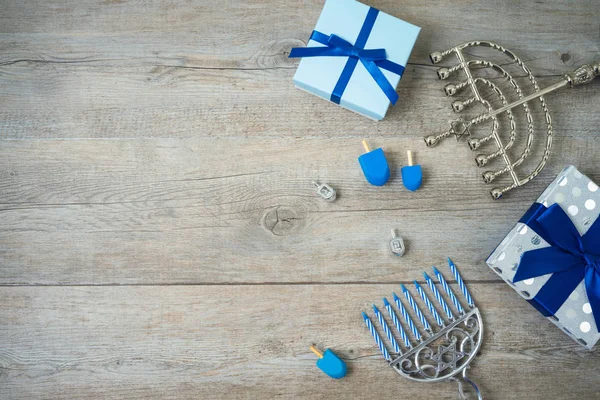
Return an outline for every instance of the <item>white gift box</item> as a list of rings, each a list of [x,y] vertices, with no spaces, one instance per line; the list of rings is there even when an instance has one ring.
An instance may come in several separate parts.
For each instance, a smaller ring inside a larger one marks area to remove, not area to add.
[[[544,248],[550,246],[539,233],[523,222],[518,222],[489,257],[486,262],[490,268],[494,271],[524,298],[542,312],[548,314],[545,306],[536,300],[536,295],[554,274],[547,274],[517,282],[513,281],[520,264],[522,254],[528,251]],[[598,219],[600,211],[600,191],[597,185],[573,166],[567,166],[548,187],[535,202],[548,208],[557,203],[568,216],[579,234],[583,236]],[[547,318],[580,344],[590,350],[599,339],[600,335],[587,294],[585,283],[581,281],[558,310]],[[529,218],[525,217],[522,221]]]
[[[326,35],[335,35],[355,46],[362,28],[368,31],[368,15],[377,14],[369,34],[363,49],[385,49],[385,59],[405,67],[421,28],[353,0],[326,0],[323,10],[314,30]],[[338,105],[373,119],[380,120],[384,118],[390,103],[389,98],[362,62],[358,62],[340,96]],[[334,90],[350,57],[344,56],[315,56],[313,57],[302,57],[293,80],[295,85],[299,88],[331,101]],[[394,95],[401,76],[380,67],[381,71],[393,89]],[[311,39],[306,47],[326,47],[326,45]]]

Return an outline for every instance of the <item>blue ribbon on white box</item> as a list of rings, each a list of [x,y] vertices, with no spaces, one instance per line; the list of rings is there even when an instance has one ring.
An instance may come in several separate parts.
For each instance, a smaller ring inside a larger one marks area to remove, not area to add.
[[[545,316],[553,316],[583,280],[585,284],[587,296],[598,328],[600,324],[600,219],[599,217],[583,236],[580,235],[570,218],[558,204],[554,204],[548,208],[541,204],[536,203],[527,211],[520,221],[531,228],[548,243],[551,247],[527,251],[522,256],[513,281],[516,282],[548,274],[553,274],[530,302],[537,309]]]
[[[402,76],[405,66],[387,60],[385,49],[364,49],[380,10],[370,7],[354,46],[349,42],[334,34],[326,35],[316,30],[312,32],[310,39],[322,44],[327,47],[316,47],[292,48],[288,58],[317,57],[327,56],[332,57],[349,57],[331,95],[330,100],[336,104],[340,104],[341,98],[359,61],[359,59],[392,104],[396,104],[398,97],[394,87],[388,81],[380,69],[381,68]]]

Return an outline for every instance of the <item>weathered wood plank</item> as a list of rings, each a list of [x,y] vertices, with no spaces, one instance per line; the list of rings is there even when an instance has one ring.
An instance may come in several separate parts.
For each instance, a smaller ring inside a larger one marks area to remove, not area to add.
[[[201,70],[173,67],[118,67],[110,65],[50,64],[29,63],[0,67],[0,127],[4,138],[55,138],[216,137],[361,137],[375,135],[379,137],[411,137],[416,139],[429,134],[447,130],[447,120],[457,118],[451,113],[450,100],[443,95],[444,82],[438,81],[433,68],[416,66],[407,71],[400,86],[399,94],[402,101],[392,107],[383,121],[375,122],[294,88],[292,83],[293,69],[252,71],[226,70]],[[557,135],[578,136],[596,136],[600,119],[596,105],[600,97],[600,82],[547,96]],[[538,128],[545,118],[535,108],[534,120]],[[558,77],[539,79],[542,86],[557,82]],[[524,131],[524,119],[519,119],[519,124]]]
[[[287,58],[288,48],[305,43],[322,9],[323,0],[314,0],[298,2],[257,0],[248,2],[228,1],[212,2],[188,1],[183,5],[160,1],[66,1],[56,2],[36,1],[24,3],[17,0],[3,2],[3,12],[0,16],[0,62],[9,63],[31,60],[55,62],[124,63],[133,65],[150,64],[213,68],[261,68],[288,67],[292,64]],[[412,64],[429,64],[428,55],[432,50],[443,50],[462,42],[480,39],[497,41],[524,55],[532,68],[556,74],[563,64],[572,64],[587,60],[599,52],[600,36],[598,25],[600,14],[594,1],[554,1],[513,3],[465,1],[449,3],[440,0],[424,2],[417,0],[398,1],[390,0],[373,0],[366,3],[424,28],[411,59]]]
[[[591,138],[556,138],[556,152],[547,168],[536,180],[499,201],[493,202],[466,149],[451,141],[435,150],[417,151],[417,159],[424,165],[425,184],[417,194],[403,189],[397,170],[389,185],[377,189],[365,183],[356,159],[362,150],[357,139],[225,139],[29,140],[3,141],[0,150],[0,216],[0,282],[12,284],[33,283],[91,283],[326,282],[407,280],[423,267],[440,262],[447,255],[457,258],[470,279],[496,279],[483,265],[483,261],[555,175],[576,156],[580,170],[599,182],[596,141]],[[372,145],[383,145],[395,170],[405,162],[404,152],[414,140],[401,138],[373,139]],[[387,249],[391,227],[397,227],[409,246],[407,256],[398,260]],[[323,202],[314,192],[310,180],[323,180],[339,190],[339,199],[332,203]]]
[[[485,258],[526,208],[565,164],[573,163],[598,182],[599,83],[548,97],[556,132],[555,151],[549,166],[534,182],[500,202],[492,203],[467,150],[450,141],[435,150],[425,150],[420,136],[443,129],[452,112],[426,55],[470,39],[491,39],[514,49],[545,85],[580,63],[597,58],[600,47],[600,12],[595,1],[561,2],[441,2],[374,0],[368,3],[424,27],[399,90],[402,101],[378,124],[292,88],[291,79],[297,62],[286,58],[290,48],[303,45],[320,12],[322,0],[293,3],[282,1],[219,2],[109,1],[3,1],[0,19],[0,137],[0,153],[0,284],[28,287],[0,287],[0,398],[8,398],[392,398],[456,398],[454,385],[424,386],[403,381],[384,365],[358,314],[398,287],[387,283],[412,281],[428,265],[443,263],[445,254],[454,257],[483,311],[487,330],[484,347],[471,372],[489,399],[597,398],[598,353],[587,353],[539,315],[482,264]],[[384,147],[395,166],[403,165],[405,149],[412,148],[425,168],[426,184],[417,195],[403,191],[397,175],[387,187],[375,189],[364,183],[356,162],[363,136]],[[315,358],[306,350],[309,343],[336,349],[350,364],[350,376],[339,383],[326,379],[314,366]],[[406,238],[410,250],[402,260],[391,256],[386,248],[393,225]],[[311,179],[327,181],[339,190],[339,200],[330,205],[312,194]]]
[[[597,56],[600,42],[598,26],[600,11],[589,2],[555,2],[523,4],[513,8],[496,3],[484,4],[468,2],[448,4],[414,1],[409,2],[377,1],[374,5],[421,25],[424,29],[400,88],[402,103],[392,109],[384,122],[375,123],[294,89],[290,83],[296,61],[285,58],[290,47],[302,44],[320,12],[321,2],[290,4],[286,2],[220,2],[213,4],[191,2],[183,8],[161,2],[86,2],[36,3],[8,2],[2,21],[0,79],[0,128],[6,137],[141,137],[238,136],[361,136],[368,132],[389,136],[399,134],[419,136],[440,130],[449,116],[448,100],[440,96],[442,84],[436,80],[433,66],[428,66],[427,55],[432,50],[445,48],[462,41],[481,37],[482,30],[487,33],[486,38],[502,42],[522,55],[535,73],[557,75]],[[594,106],[599,95],[596,85],[570,92],[565,101],[549,98],[558,132],[570,135],[589,134],[599,118]],[[508,14],[501,24],[496,23],[499,13]],[[461,15],[464,23],[458,23],[452,15]],[[581,116],[591,119],[582,124]],[[545,34],[538,34],[541,25]],[[545,84],[555,79],[541,80]]]
[[[456,386],[452,384],[419,384],[406,381],[385,365],[359,314],[398,288],[393,285],[261,285],[254,286],[89,287],[42,287],[0,288],[2,323],[0,327],[0,379],[3,397],[13,399],[52,398],[118,398],[139,399],[162,398],[371,398],[456,399]],[[599,354],[581,349],[505,285],[501,283],[470,285],[472,294],[483,312],[486,332],[481,353],[468,374],[478,382],[488,399],[595,398],[600,395],[596,380],[600,371]],[[349,362],[349,376],[340,381],[329,380],[314,366],[315,358],[307,349],[310,343],[332,348]]]

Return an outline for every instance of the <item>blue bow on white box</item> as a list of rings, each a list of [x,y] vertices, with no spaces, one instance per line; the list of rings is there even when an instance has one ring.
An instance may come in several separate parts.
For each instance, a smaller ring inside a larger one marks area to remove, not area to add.
[[[411,52],[420,31],[419,27],[354,0],[326,0],[323,9],[306,47],[292,48],[289,57],[301,59],[294,77],[294,86],[338,104],[343,107],[376,120],[383,119],[390,105],[398,102],[397,86],[403,74]]]
[[[354,45],[334,34],[327,35],[315,30],[311,35],[310,39],[322,44],[327,47],[315,47],[293,48],[290,53],[289,58],[316,57],[349,57],[332,94],[330,99],[338,105],[359,60],[362,63],[393,105],[397,103],[398,96],[394,88],[383,74],[379,68],[383,68],[400,76],[403,74],[405,67],[386,59],[386,49],[364,49],[367,40],[380,10],[370,7],[358,37]]]

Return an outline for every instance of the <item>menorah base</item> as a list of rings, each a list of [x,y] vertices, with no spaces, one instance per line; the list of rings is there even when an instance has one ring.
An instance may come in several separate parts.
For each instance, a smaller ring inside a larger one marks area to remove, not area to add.
[[[472,386],[480,399],[482,398],[477,385],[465,376],[471,362],[476,356],[481,345],[483,332],[481,316],[478,308],[473,308],[449,325],[424,340],[417,346],[405,353],[393,358],[390,364],[395,370],[399,374],[410,380],[422,382],[456,381],[459,385],[459,391],[463,399],[467,397],[463,392],[461,379],[468,383]]]

